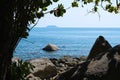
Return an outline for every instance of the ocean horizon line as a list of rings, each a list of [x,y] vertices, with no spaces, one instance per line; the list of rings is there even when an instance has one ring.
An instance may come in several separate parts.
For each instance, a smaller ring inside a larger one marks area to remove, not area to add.
[[[55,26],[55,28],[120,28],[120,27],[65,27]],[[48,26],[44,27],[41,26],[41,27],[36,26],[36,27],[33,28],[48,28]],[[50,28],[52,28],[51,26]],[[54,28],[54,27],[53,26],[53,28]]]

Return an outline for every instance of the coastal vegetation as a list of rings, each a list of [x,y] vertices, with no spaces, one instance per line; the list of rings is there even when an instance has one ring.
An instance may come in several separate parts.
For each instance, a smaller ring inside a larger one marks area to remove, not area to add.
[[[18,61],[13,61],[11,65],[11,78],[12,76],[11,80],[27,80],[30,79],[26,77],[30,74],[34,67],[31,63],[22,61],[23,60],[16,60]]]
[[[29,36],[29,31],[37,24],[38,20],[45,16],[45,14],[52,14],[57,17],[62,17],[68,8],[65,8],[61,3],[56,7],[50,10],[47,9],[48,6],[53,5],[58,2],[59,4],[59,1],[57,0],[1,0],[0,3],[0,11],[1,9],[0,16],[0,38],[1,36],[0,43],[0,76],[0,80],[12,80],[11,71],[11,66],[12,62],[11,60],[13,56],[13,53],[20,40],[23,38],[27,38],[28,34]],[[119,0],[111,1],[113,0],[73,0],[73,1],[70,7],[84,7],[88,4],[94,5],[90,12],[98,12],[99,7],[100,7],[106,11],[110,12],[110,13],[114,12],[115,13],[119,13],[120,5],[120,4]],[[82,6],[78,4],[81,3],[82,5]],[[33,25],[32,27],[30,26]]]

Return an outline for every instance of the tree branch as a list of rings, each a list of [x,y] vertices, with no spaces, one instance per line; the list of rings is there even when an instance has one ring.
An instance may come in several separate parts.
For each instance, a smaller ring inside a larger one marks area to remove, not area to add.
[[[100,4],[103,10],[107,11],[102,4],[104,3],[101,1],[101,4]]]
[[[86,12],[89,12],[85,15],[88,15],[90,13],[97,13],[93,10],[89,11]],[[97,12],[99,18],[99,22],[101,17],[99,12]]]
[[[36,26],[39,21],[39,18],[34,25],[30,28],[29,32]]]

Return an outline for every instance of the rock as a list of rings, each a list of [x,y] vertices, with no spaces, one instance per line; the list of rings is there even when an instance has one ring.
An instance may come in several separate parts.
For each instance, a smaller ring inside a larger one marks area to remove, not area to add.
[[[74,57],[70,56],[64,56],[58,59],[54,58],[49,59],[51,60],[51,61],[56,67],[58,71],[58,74],[62,73],[72,68],[78,64],[80,64],[84,62],[86,58],[85,56],[81,56],[81,58]]]
[[[40,77],[42,79],[48,79],[57,75],[57,70],[55,66],[49,59],[45,58],[40,58],[42,59],[36,59],[28,61],[33,64],[35,67],[33,71],[32,72],[33,75],[37,77]]]
[[[84,56],[80,56],[80,61],[86,61],[87,57],[83,55]]]
[[[42,80],[38,77],[36,77],[32,74],[29,74],[26,78],[26,79],[31,80]]]
[[[48,51],[55,51],[60,49],[56,46],[57,45],[52,44],[49,44],[43,48],[43,50]]]
[[[61,57],[59,61],[62,63],[67,63],[65,62],[69,63],[74,61],[72,60],[74,60],[72,56],[64,56],[62,57]]]
[[[99,59],[93,60],[92,59],[87,67],[88,68],[86,72],[86,74],[93,75],[95,75],[93,74],[100,76],[98,75],[105,74],[106,73],[109,67],[109,65],[108,67],[110,60],[107,58],[107,54],[104,55],[100,58],[102,59],[97,60]]]
[[[57,76],[55,80],[78,80],[76,79],[72,79],[72,77],[76,71],[77,74],[76,70],[78,69],[78,66],[76,66],[72,68],[58,75],[58,78]],[[80,79],[79,78],[79,80],[80,80]]]
[[[59,63],[62,63],[70,67],[71,67],[75,66],[78,62],[77,58],[75,58],[71,56],[63,56],[63,57],[59,59]]]
[[[108,41],[106,40],[105,39],[103,36],[99,36],[96,40],[91,50],[90,51],[89,56],[88,54],[87,60],[91,59],[97,55],[98,55],[98,53],[104,52],[111,48],[112,48]]]
[[[29,78],[29,80],[43,80],[38,77],[31,77],[33,78]]]
[[[54,58],[50,58],[50,61],[55,65],[59,64],[58,63],[58,59]]]
[[[120,74],[119,76],[120,72],[120,45],[118,45],[112,48],[107,50],[106,52],[98,53],[98,55],[97,55],[91,59],[81,64],[76,67],[73,68],[69,70],[64,73],[63,73],[59,76],[58,77],[56,80],[64,80],[62,79],[67,80],[120,80]]]
[[[118,45],[109,50],[105,52],[102,56],[101,58],[101,56],[97,56],[97,58],[94,58],[96,59],[90,61],[89,65],[87,66],[88,68],[86,72],[86,74],[88,77],[89,78],[93,80],[99,80],[97,79],[101,78],[101,80],[120,80],[120,74],[119,76],[120,72],[120,45]],[[93,79],[94,78],[96,79]]]
[[[119,77],[120,71],[120,45],[118,45],[112,48],[110,44],[103,38],[105,37],[100,36],[99,37],[96,41],[90,52],[90,53],[86,61],[80,64],[79,64],[75,67],[74,67],[71,69],[67,71],[66,71],[58,76],[56,79],[57,80],[120,80],[120,75]]]

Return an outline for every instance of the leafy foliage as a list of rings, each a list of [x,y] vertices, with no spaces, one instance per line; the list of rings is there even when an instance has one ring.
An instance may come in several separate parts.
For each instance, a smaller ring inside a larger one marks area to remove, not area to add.
[[[54,2],[58,2],[60,0],[53,0]]]
[[[12,70],[12,80],[29,80],[25,77],[29,74],[30,74],[30,70],[33,70],[34,67],[31,63],[27,62],[23,62],[22,60],[18,60],[18,62],[13,62],[11,66]]]
[[[72,3],[72,7],[78,7],[78,3],[76,1]]]
[[[91,5],[95,4],[94,5],[94,6],[92,10],[92,11],[97,12],[98,12],[98,10],[100,7],[104,9],[103,10],[107,11],[111,13],[113,12],[117,14],[118,12],[119,14],[120,7],[119,3],[120,5],[120,1],[118,0],[114,1],[110,0],[82,0],[83,5],[88,5],[86,4],[93,3]]]
[[[36,14],[37,18],[40,18],[44,16],[44,13],[42,11]]]
[[[17,0],[13,3],[16,4],[12,7],[14,7],[14,13],[13,11],[14,15],[13,28],[12,32],[13,30],[15,34],[17,31],[18,36],[22,38],[27,38],[25,37],[29,35],[27,33],[29,32],[30,28],[29,26],[32,24],[35,24],[37,19],[39,19],[43,17],[45,17],[43,16],[47,13],[53,14],[57,17],[61,17],[65,14],[63,13],[66,13],[66,9],[64,8],[63,4],[57,4],[59,5],[55,8],[48,11],[47,7],[54,4],[55,3],[59,2],[59,0]],[[115,3],[112,4],[112,1],[110,0],[74,0],[71,4],[72,7],[79,7],[79,3],[83,4],[81,5],[86,5],[92,3],[92,5],[94,4],[93,10],[92,8],[91,10],[95,11],[93,12],[98,12],[98,10],[100,6],[106,10],[107,11],[111,13],[113,12],[118,13],[119,13],[119,9],[120,5],[119,0],[116,0],[116,1],[116,5],[113,5]],[[102,3],[107,4],[103,6],[102,4],[104,4]]]
[[[56,10],[54,10],[54,15],[57,17],[63,16],[63,15],[66,11],[63,6],[62,4],[59,4]]]

